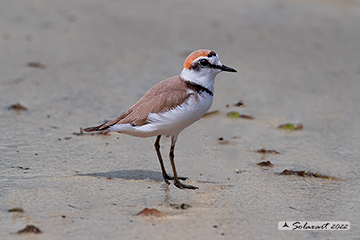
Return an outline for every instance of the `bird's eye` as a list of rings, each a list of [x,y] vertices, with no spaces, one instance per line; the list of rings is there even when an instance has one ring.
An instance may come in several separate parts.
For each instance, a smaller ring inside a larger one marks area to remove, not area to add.
[[[205,59],[201,59],[200,62],[201,66],[204,66],[202,67],[209,65],[209,62]]]

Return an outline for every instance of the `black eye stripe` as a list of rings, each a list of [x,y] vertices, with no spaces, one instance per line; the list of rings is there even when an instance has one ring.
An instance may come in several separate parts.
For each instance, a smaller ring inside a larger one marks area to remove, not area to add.
[[[221,66],[220,66],[213,64],[209,64],[209,67],[216,69],[221,69]]]
[[[201,66],[206,67],[217,69],[219,69],[222,67],[214,64],[212,64],[206,59],[201,59],[199,62]]]
[[[191,69],[198,70],[196,71],[200,70],[201,67],[204,67],[216,69],[221,69],[221,66],[215,65],[216,64],[211,64],[208,60],[203,58],[203,59],[200,60],[194,63],[193,64],[190,68]]]

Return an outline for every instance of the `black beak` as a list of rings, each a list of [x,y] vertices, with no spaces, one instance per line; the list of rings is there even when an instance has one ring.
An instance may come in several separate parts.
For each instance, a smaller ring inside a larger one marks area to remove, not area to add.
[[[219,69],[223,71],[232,72],[236,72],[238,71],[234,69],[226,66],[224,65],[220,66],[219,65]]]

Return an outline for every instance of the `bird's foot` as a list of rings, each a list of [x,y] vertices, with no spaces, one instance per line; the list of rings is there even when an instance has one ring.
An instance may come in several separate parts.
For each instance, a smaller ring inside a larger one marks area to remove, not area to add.
[[[171,183],[167,180],[174,180],[174,177],[172,177],[166,174],[164,174],[163,177],[165,183],[169,185]],[[185,180],[183,181],[190,179],[186,177],[178,177],[179,180]]]
[[[182,189],[198,189],[198,187],[190,185],[188,185],[184,184],[179,181],[175,182],[177,181],[174,181],[174,185],[179,188]]]

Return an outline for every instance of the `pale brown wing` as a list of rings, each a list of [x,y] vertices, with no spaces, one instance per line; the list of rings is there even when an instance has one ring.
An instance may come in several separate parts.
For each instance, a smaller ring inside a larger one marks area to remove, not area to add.
[[[119,124],[129,123],[135,126],[140,126],[148,123],[148,117],[149,113],[162,113],[174,108],[178,106],[184,102],[192,94],[188,92],[188,85],[180,76],[176,76],[160,82],[151,88],[129,109],[123,113],[117,118],[102,125],[98,126],[97,130],[102,130],[107,128],[112,125]]]

